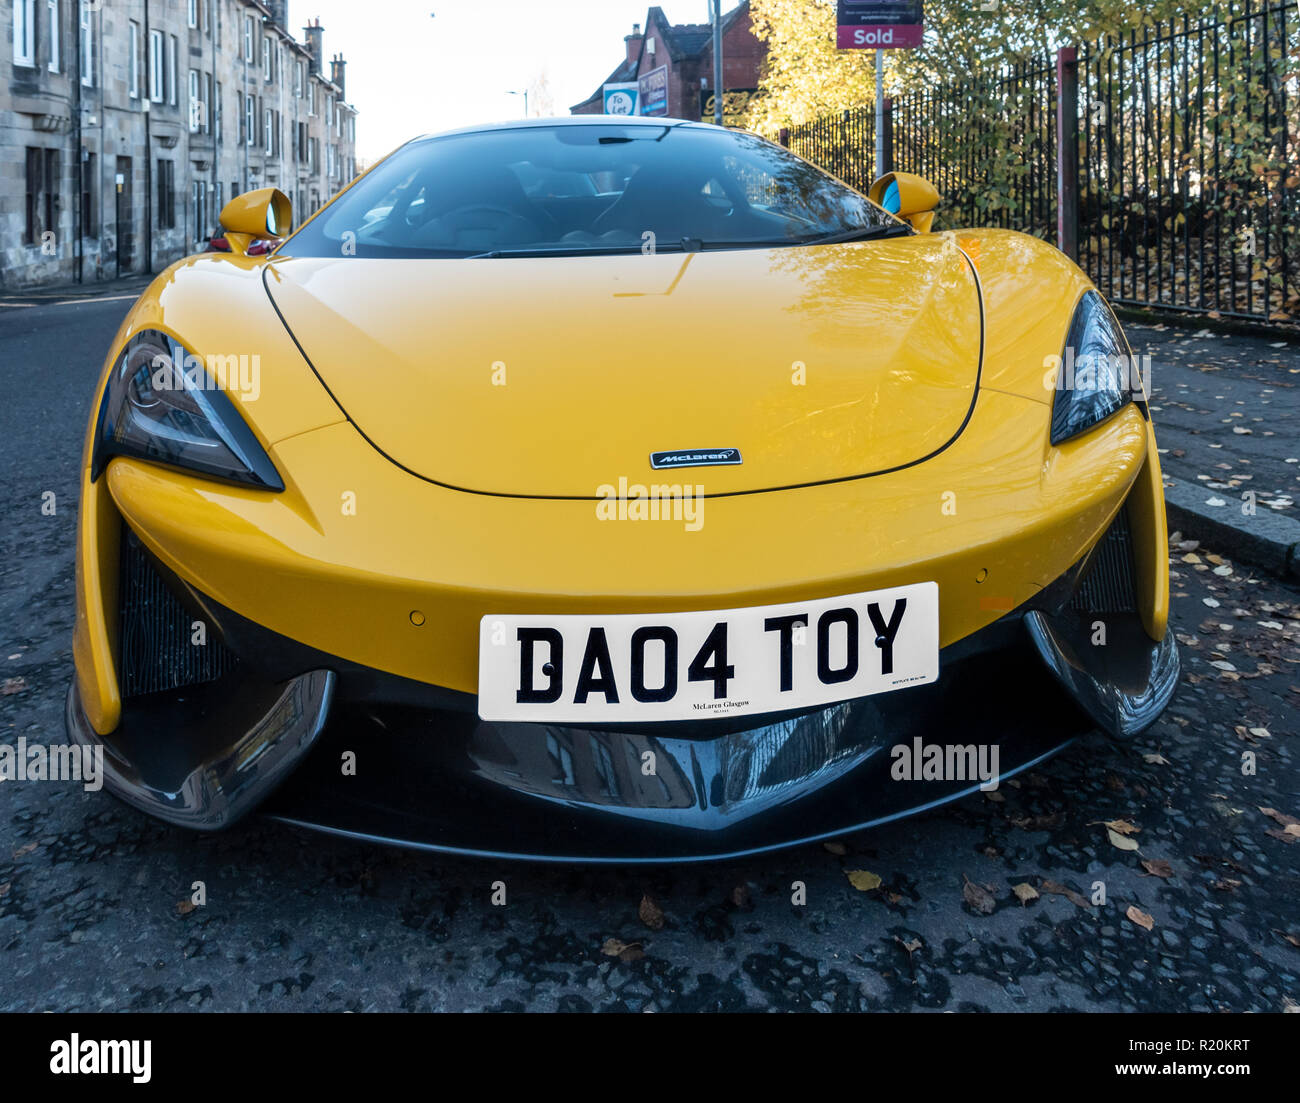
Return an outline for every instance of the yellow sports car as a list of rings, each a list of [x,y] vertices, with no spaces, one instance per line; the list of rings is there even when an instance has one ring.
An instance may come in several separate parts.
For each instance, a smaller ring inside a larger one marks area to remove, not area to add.
[[[130,311],[108,354],[85,447],[77,564],[76,676],[66,702],[71,737],[104,747],[106,784],[123,800],[169,822],[202,830],[223,828],[254,808],[295,824],[429,849],[573,861],[694,860],[750,853],[832,836],[993,786],[1095,727],[1129,738],[1159,715],[1176,685],[1160,467],[1142,383],[1113,312],[1070,259],[1037,239],[1006,231],[931,232],[936,191],[918,176],[888,174],[865,197],[780,147],[749,134],[671,120],[588,117],[469,129],[411,141],[362,176],[267,256],[248,257],[247,245],[291,226],[288,198],[272,188],[235,198],[221,216],[231,251],[188,257],[161,274]]]

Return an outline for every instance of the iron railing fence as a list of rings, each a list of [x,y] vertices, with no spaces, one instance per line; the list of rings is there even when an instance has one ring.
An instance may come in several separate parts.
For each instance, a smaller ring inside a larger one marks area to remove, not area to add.
[[[998,226],[1019,229],[1045,238],[1056,234],[1056,122],[1054,61],[1039,59],[986,75],[912,92],[892,101],[893,165],[929,178],[945,198],[938,220],[940,226]]]
[[[1089,44],[1079,55],[1080,158],[1079,263],[1113,301],[1254,319],[1293,321],[1300,319],[1300,21],[1294,3],[1245,9],[1231,18],[1180,19]]]
[[[1077,245],[1076,259],[1107,296],[1117,303],[1279,323],[1300,322],[1300,19],[1294,2],[1255,5],[1243,0],[1236,14],[1179,17],[1000,70],[909,92],[888,104],[885,119],[888,164],[932,179],[942,196],[935,227],[1003,226]],[[803,124],[788,131],[789,148],[864,191],[875,175],[873,107],[865,106]],[[1076,107],[1057,117],[1061,99]]]
[[[789,147],[804,158],[824,168],[859,191],[865,192],[875,177],[875,114],[873,106],[869,105],[843,111],[837,115],[823,116],[789,130]]]

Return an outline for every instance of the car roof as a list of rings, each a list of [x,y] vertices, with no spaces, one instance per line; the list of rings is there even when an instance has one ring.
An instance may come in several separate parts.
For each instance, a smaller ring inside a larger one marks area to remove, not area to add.
[[[704,128],[714,125],[698,121],[663,117],[628,116],[620,115],[580,115],[522,119],[480,124],[443,131],[426,133],[413,140],[420,141],[436,138],[486,132],[561,126],[620,125],[652,128],[677,127]]]

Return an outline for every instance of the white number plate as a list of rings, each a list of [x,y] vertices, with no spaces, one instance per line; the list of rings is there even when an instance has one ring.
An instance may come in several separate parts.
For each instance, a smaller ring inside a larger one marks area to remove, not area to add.
[[[812,707],[935,681],[938,675],[938,585],[927,582],[872,592],[771,606],[661,614],[484,616],[480,630],[478,706],[482,719],[559,723],[674,721]]]

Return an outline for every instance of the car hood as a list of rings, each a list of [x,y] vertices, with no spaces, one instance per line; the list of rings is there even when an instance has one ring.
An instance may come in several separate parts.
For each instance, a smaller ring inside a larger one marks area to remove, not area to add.
[[[946,234],[829,246],[623,256],[413,260],[275,257],[266,268],[267,291],[319,376],[360,431],[392,460],[426,479],[473,491],[527,496],[601,497],[605,485],[690,482],[709,495],[767,490],[878,473],[919,462],[956,439],[973,405],[980,369],[981,323],[978,288],[966,257]],[[651,453],[738,449],[741,463],[654,472]]]

